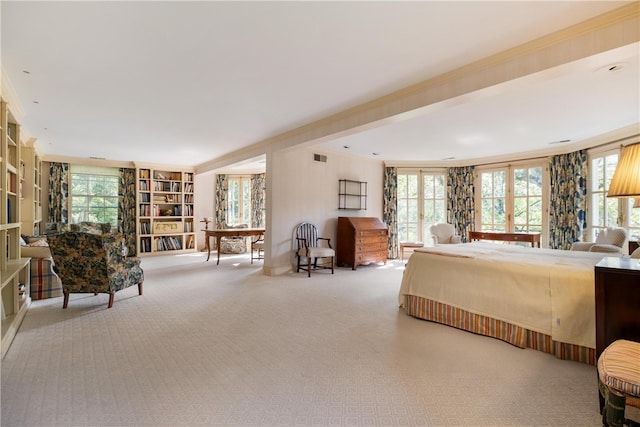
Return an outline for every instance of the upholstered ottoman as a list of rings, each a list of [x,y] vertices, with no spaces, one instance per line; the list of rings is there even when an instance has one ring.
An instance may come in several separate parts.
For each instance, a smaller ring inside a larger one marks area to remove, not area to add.
[[[30,297],[34,300],[57,297],[62,296],[62,284],[60,279],[53,269],[54,264],[46,238],[46,236],[24,236],[25,240],[24,244],[21,248],[21,257],[31,257],[30,266]]]
[[[62,285],[61,281],[53,269],[53,260],[50,258],[32,258],[30,264],[31,280],[30,295],[33,300],[37,300],[47,298],[59,297],[62,296]]]
[[[617,340],[608,346],[599,357],[597,366],[600,391],[605,400],[602,416],[603,426],[640,426],[640,424],[633,421],[625,419],[625,404],[640,408],[640,343],[626,340]]]

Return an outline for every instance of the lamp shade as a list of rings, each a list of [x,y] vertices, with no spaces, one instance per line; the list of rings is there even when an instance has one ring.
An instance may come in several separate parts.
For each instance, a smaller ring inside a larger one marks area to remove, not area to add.
[[[640,197],[640,143],[636,143],[625,148],[619,161],[608,189],[607,197]]]

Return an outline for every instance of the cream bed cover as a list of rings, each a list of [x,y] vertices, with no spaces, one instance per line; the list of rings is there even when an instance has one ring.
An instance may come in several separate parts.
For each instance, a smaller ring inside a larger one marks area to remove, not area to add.
[[[609,254],[520,247],[515,245],[478,242],[416,249],[409,259],[403,275],[399,296],[399,305],[404,308],[406,303],[406,295],[418,296],[517,325],[528,329],[549,335],[556,341],[595,348],[595,320],[594,267],[603,257]]]

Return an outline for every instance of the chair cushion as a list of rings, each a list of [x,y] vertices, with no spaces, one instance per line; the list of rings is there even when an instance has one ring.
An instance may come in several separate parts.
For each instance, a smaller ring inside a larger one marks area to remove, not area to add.
[[[21,246],[21,257],[40,258],[51,258],[51,254],[49,246]]]
[[[626,340],[617,340],[607,347],[600,356],[598,360],[598,372],[601,382],[608,387],[617,391],[634,396],[640,397],[640,343]]]
[[[301,248],[297,251],[299,256],[315,258],[316,257],[330,257],[335,256],[335,250],[331,248],[315,247],[310,247],[308,248]]]

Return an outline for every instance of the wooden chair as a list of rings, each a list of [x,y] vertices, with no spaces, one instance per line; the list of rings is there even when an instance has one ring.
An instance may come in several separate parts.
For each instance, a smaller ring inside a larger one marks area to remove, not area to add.
[[[264,259],[264,238],[262,235],[258,237],[251,240],[251,264],[253,264],[254,259],[259,260]]]
[[[335,251],[332,247],[329,238],[319,237],[316,226],[308,222],[302,222],[296,227],[295,234],[295,239],[297,263],[297,273],[301,270],[308,272],[309,278],[312,270],[320,269],[331,269],[331,273],[334,274],[335,255]],[[304,258],[306,261],[306,266],[301,262]],[[326,246],[321,246],[322,242],[325,242]],[[320,257],[321,263],[317,264]]]

